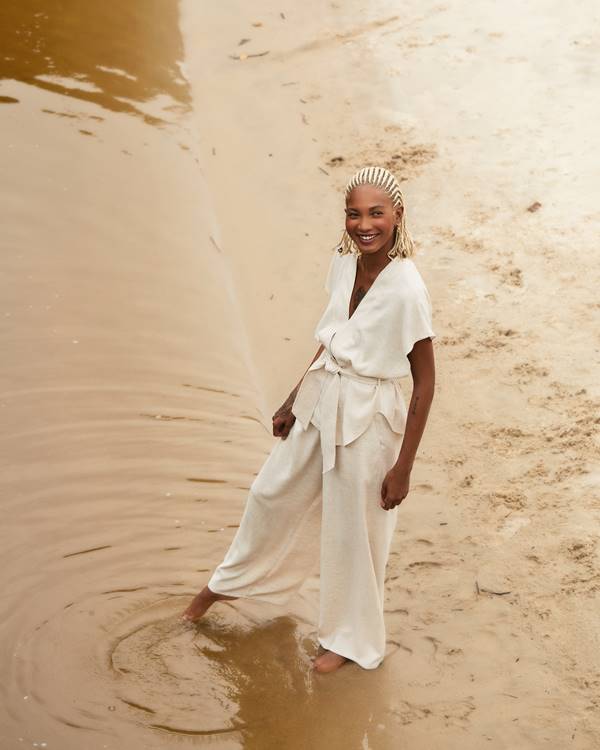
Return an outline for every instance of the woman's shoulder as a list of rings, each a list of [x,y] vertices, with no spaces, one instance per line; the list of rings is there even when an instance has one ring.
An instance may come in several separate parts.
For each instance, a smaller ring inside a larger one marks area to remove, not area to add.
[[[336,247],[331,253],[329,262],[329,266],[326,274],[325,287],[326,291],[330,293],[340,277],[345,273],[344,269],[351,266],[350,265],[353,261],[353,257],[351,253],[341,253]]]
[[[332,258],[334,262],[340,263],[349,263],[353,261],[354,256],[352,252],[342,252],[336,247],[332,252]]]
[[[331,293],[333,288],[335,285],[340,273],[340,271],[343,266],[343,255],[335,248],[330,254],[328,269],[327,269],[324,287],[327,293]]]
[[[401,323],[401,331],[399,339],[402,343],[403,352],[406,356],[411,350],[415,342],[423,338],[434,338],[435,334],[432,327],[432,303],[426,285],[414,261],[410,258],[398,258],[398,283],[396,284],[394,310],[399,316]]]
[[[427,293],[425,282],[418,268],[412,258],[397,258],[393,261],[397,266],[396,279],[398,286],[403,292],[410,296],[411,292],[417,295],[423,293]]]

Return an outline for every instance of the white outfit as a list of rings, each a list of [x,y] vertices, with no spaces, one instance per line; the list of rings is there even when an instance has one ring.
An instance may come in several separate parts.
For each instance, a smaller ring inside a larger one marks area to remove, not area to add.
[[[250,488],[240,526],[225,557],[207,584],[213,592],[285,604],[310,572],[320,549],[320,608],[318,632],[321,645],[370,669],[380,665],[386,648],[383,613],[385,569],[398,508],[387,511],[380,507],[382,481],[398,457],[406,419],[406,407],[398,379],[410,373],[409,354],[417,340],[435,336],[431,326],[431,307],[427,289],[412,259],[394,259],[380,272],[351,317],[347,316],[357,268],[357,256],[333,251],[325,286],[331,298],[315,331],[315,338],[325,349],[305,374],[291,411],[297,418],[286,440],[278,439]]]

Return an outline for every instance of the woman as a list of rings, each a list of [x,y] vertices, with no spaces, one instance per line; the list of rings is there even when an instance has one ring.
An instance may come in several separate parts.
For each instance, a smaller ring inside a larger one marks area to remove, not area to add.
[[[383,167],[364,167],[346,185],[346,229],[332,255],[324,286],[331,297],[314,334],[320,345],[306,373],[273,418],[273,435],[280,437],[251,486],[240,526],[227,554],[206,585],[183,614],[184,620],[198,620],[215,601],[245,597],[285,604],[307,576],[320,552],[320,602],[318,638],[323,651],[313,662],[317,672],[332,672],[350,659],[368,670],[380,665],[385,653],[384,600],[384,575],[399,505],[408,494],[411,470],[433,398],[435,374],[429,294],[412,259],[413,243],[405,225],[403,198],[397,179]],[[411,372],[414,390],[407,411],[398,381]]]

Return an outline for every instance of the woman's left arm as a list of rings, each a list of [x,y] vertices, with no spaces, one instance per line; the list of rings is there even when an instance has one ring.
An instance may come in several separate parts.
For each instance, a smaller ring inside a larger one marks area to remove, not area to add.
[[[435,383],[435,366],[432,339],[426,338],[416,342],[408,355],[413,382],[413,390],[408,412],[403,440],[397,461],[387,474],[382,484],[380,506],[386,510],[389,510],[400,504],[408,494],[410,482],[410,475],[419,444],[425,428],[434,393]]]

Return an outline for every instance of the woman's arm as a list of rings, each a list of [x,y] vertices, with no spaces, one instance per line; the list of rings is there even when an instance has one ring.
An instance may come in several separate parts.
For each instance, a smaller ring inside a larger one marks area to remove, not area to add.
[[[282,405],[275,413],[272,418],[273,424],[273,435],[286,439],[296,419],[291,410],[299,388],[306,373],[310,367],[317,359],[325,347],[321,344],[311,362],[306,369],[300,380]]]
[[[384,479],[381,492],[381,507],[388,510],[401,503],[409,492],[410,475],[419,444],[424,431],[433,397],[435,385],[435,366],[432,341],[429,337],[416,342],[408,356],[413,380],[413,391],[408,410],[406,425],[400,452],[397,460]]]

